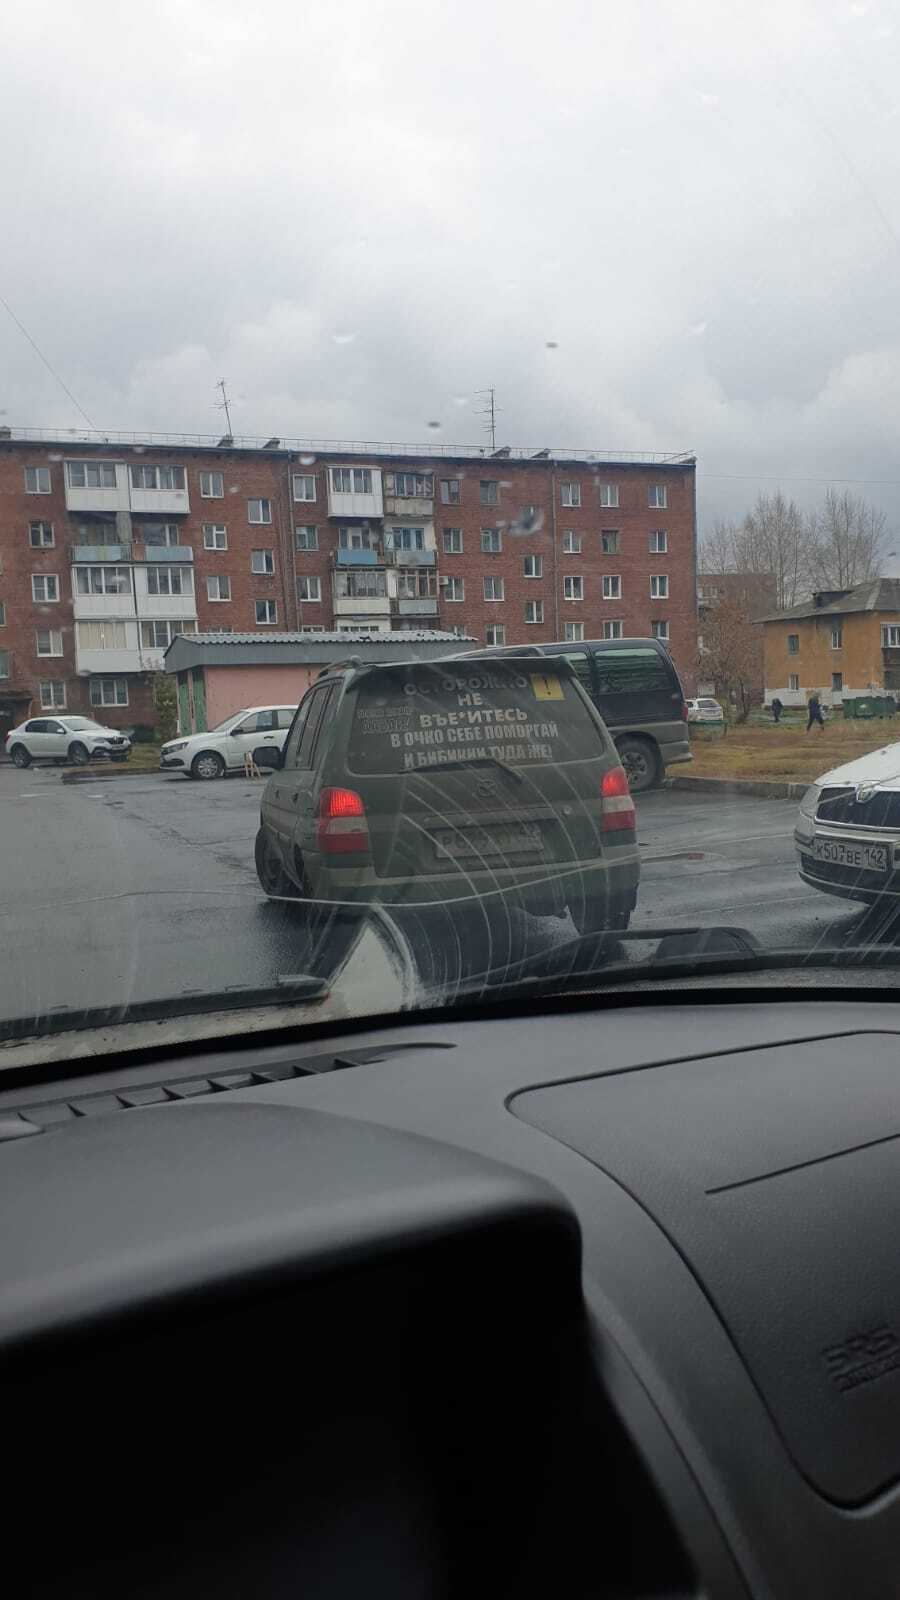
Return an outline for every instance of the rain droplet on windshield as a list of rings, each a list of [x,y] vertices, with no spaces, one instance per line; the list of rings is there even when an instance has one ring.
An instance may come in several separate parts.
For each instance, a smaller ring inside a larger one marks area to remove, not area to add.
[[[463,407],[469,404],[469,397],[464,395],[462,396],[457,395],[453,397],[452,403],[458,407]]]
[[[545,348],[550,349],[556,349],[559,347],[557,341],[549,340],[545,342]]]
[[[300,458],[300,465],[309,466],[315,464],[316,458],[312,455],[302,455]]]
[[[427,423],[427,428],[434,430],[438,430],[442,427],[440,421],[432,420]]]
[[[354,332],[346,331],[335,331],[332,336],[333,342],[340,345],[348,344],[354,340],[356,336]]]

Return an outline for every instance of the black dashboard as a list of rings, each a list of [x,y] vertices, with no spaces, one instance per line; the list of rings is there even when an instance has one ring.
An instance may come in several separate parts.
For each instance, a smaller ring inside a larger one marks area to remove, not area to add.
[[[15,1593],[55,1596],[517,1595],[880,1597],[900,1594],[900,1034],[888,1000],[820,1001],[783,994],[769,1003],[736,995],[557,1001],[552,1009],[394,1020],[382,1026],[261,1035],[179,1056],[172,1051],[6,1072],[0,1103],[0,1347],[11,1531],[23,1569]]]

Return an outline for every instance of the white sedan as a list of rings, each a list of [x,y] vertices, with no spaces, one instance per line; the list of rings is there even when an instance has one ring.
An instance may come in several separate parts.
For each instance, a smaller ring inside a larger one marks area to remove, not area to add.
[[[686,701],[689,723],[718,723],[724,721],[724,712],[719,702],[712,698],[703,697]]]
[[[75,765],[85,765],[91,760],[102,756],[121,763],[127,760],[131,747],[131,738],[119,730],[105,727],[90,718],[79,716],[42,716],[31,718],[8,733],[5,740],[6,752],[17,767],[26,768],[34,761],[42,759]]]
[[[808,884],[834,896],[871,904],[900,896],[900,744],[895,743],[871,752],[824,774],[808,789],[801,802],[794,836],[800,876]]]
[[[223,777],[226,772],[243,769],[246,755],[268,747],[282,749],[297,706],[283,706],[249,707],[230,716],[211,730],[172,740],[162,746],[160,754],[160,770],[179,772],[199,780],[213,780]]]

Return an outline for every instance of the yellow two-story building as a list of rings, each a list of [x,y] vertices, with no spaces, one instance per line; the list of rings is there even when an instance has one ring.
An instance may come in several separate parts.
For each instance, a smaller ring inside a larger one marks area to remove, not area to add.
[[[839,705],[844,697],[882,692],[900,694],[900,579],[880,578],[847,590],[818,591],[809,601],[788,610],[763,617],[765,696],[766,705],[776,697],[785,705],[803,705],[815,689],[825,704]]]

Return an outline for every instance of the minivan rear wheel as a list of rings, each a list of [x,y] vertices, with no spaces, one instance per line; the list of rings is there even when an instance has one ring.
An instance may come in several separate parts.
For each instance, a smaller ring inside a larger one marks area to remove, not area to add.
[[[285,872],[279,855],[266,828],[260,828],[256,836],[255,845],[255,862],[259,883],[267,897],[275,899],[296,898],[297,890]]]
[[[663,768],[658,748],[649,741],[635,736],[625,736],[618,742],[617,747],[632,793],[644,792],[659,784],[662,778]]]

